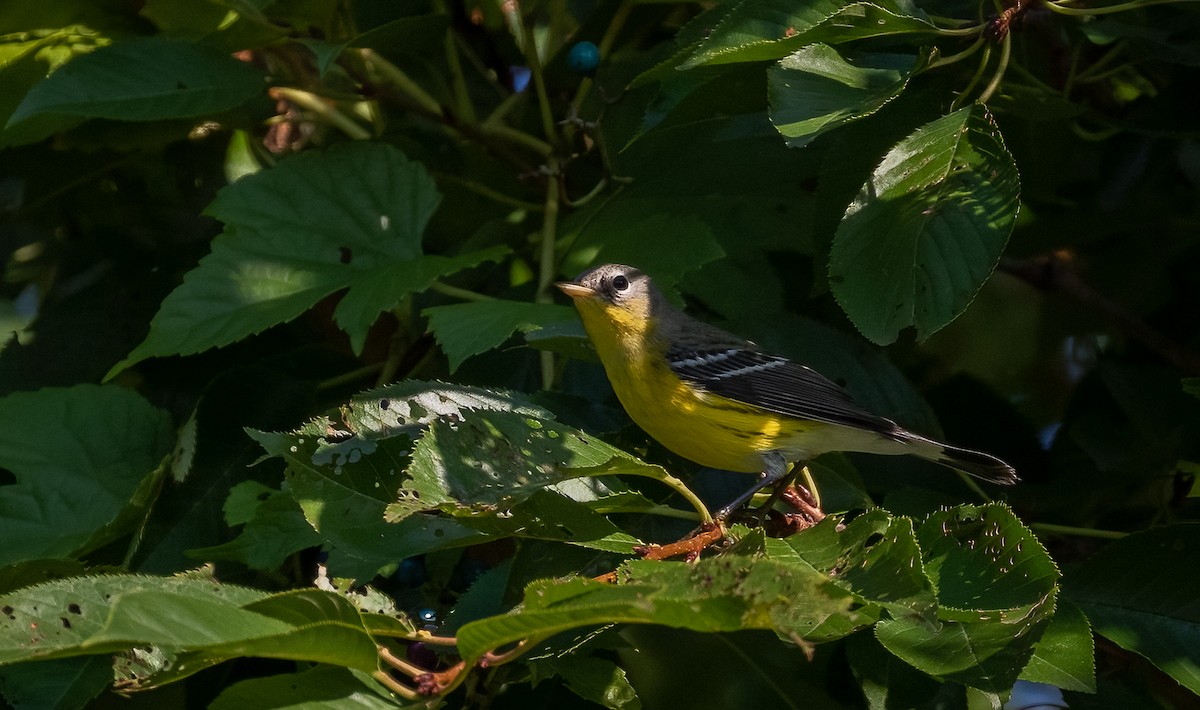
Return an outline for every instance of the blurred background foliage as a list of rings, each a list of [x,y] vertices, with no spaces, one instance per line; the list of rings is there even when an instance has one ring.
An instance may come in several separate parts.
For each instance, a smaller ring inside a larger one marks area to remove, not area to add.
[[[332,547],[280,485],[286,456],[245,433],[292,430],[372,387],[414,378],[520,392],[564,422],[680,475],[713,506],[746,483],[673,458],[627,421],[567,308],[553,305],[550,284],[600,262],[630,262],[651,273],[689,311],[830,375],[870,408],[918,431],[996,454],[1015,465],[1024,481],[1002,497],[1045,546],[1064,577],[1061,609],[1082,609],[1095,635],[1094,679],[1066,689],[1072,708],[1195,706],[1200,611],[1180,590],[1200,589],[1195,557],[1200,420],[1200,145],[1195,117],[1200,16],[1190,4],[814,2],[388,2],[381,0],[0,0],[0,250],[5,260],[0,319],[8,339],[0,353],[0,509],[11,522],[67,487],[83,500],[107,477],[34,486],[26,457],[84,438],[132,466],[95,520],[49,506],[38,532],[6,526],[0,592],[92,569],[170,575],[216,560],[219,579],[275,591],[309,586]],[[971,707],[999,698],[906,666],[863,633],[809,649],[758,629],[721,634],[635,625],[591,640],[623,680],[559,657],[489,674],[467,696],[503,708],[590,702],[615,707],[768,702],[796,707]],[[509,609],[527,580],[566,574],[600,574],[616,562],[589,549],[491,532],[485,544],[364,553],[359,565],[414,619],[429,611],[444,630]],[[832,513],[874,506],[919,520],[944,506],[980,501],[966,484],[918,461],[831,456],[816,468]],[[72,687],[55,695],[45,684],[64,672],[47,661],[0,668],[0,691],[13,707],[116,705],[110,666],[71,667]],[[134,703],[204,706],[239,681],[297,670],[292,662],[244,658],[134,697]],[[674,539],[691,523],[648,516],[621,528],[645,541]],[[916,174],[941,160],[947,173],[922,184]],[[375,209],[394,245],[373,241]],[[638,483],[628,495],[662,495]]]

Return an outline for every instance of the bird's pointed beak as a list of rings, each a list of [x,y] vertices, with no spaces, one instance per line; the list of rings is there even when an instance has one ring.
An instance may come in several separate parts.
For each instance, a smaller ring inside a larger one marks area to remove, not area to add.
[[[556,286],[567,295],[574,299],[594,296],[595,292],[592,288],[575,282],[556,282]]]

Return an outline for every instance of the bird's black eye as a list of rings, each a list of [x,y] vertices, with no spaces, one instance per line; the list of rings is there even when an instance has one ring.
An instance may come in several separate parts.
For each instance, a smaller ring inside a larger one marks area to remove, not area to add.
[[[612,280],[612,285],[615,290],[620,291],[625,291],[630,286],[628,279],[623,275],[617,275]]]

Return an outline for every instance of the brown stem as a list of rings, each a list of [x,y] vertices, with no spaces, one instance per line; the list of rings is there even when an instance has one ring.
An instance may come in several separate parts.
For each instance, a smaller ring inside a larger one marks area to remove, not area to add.
[[[635,551],[645,559],[660,560],[678,556],[685,556],[688,560],[695,559],[706,548],[724,538],[725,532],[722,526],[716,521],[710,521],[702,524],[694,534],[681,540],[665,545],[652,544],[635,548]]]

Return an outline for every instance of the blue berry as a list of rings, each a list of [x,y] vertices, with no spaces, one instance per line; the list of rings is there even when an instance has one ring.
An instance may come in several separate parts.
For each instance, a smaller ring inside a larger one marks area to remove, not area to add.
[[[589,41],[577,42],[568,52],[567,62],[570,69],[579,74],[590,76],[594,74],[599,64],[600,58],[600,53],[597,45]]]
[[[420,621],[425,624],[436,624],[438,621],[438,616],[436,610],[429,608],[422,608],[417,611],[417,616]]]

